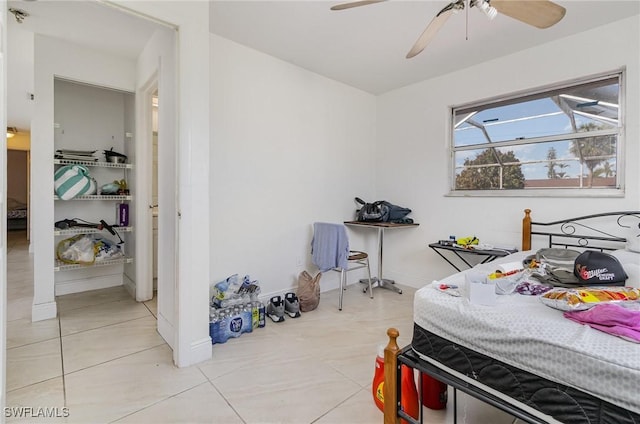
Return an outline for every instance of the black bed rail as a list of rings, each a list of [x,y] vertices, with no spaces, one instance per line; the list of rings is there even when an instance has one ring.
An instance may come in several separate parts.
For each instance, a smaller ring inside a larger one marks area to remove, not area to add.
[[[547,238],[548,247],[579,248],[585,248],[603,251],[611,251],[623,248],[627,240],[621,233],[628,228],[640,227],[640,211],[619,211],[587,215],[568,219],[549,222],[530,222],[530,236],[543,236]],[[542,231],[543,227],[550,230]],[[605,226],[608,222],[609,228]]]
[[[423,424],[423,414],[422,407],[419,408],[419,418],[415,419],[403,411],[400,406],[401,402],[401,368],[402,364],[426,374],[452,387],[453,389],[453,423],[457,424],[457,391],[459,390],[530,424],[548,424],[549,422],[545,418],[533,414],[529,411],[521,407],[515,402],[510,401],[503,397],[498,396],[490,392],[475,384],[471,384],[455,375],[420,358],[412,349],[410,345],[403,348],[399,353],[397,359],[396,381],[397,395],[397,406],[396,411],[398,416],[411,424]],[[422,378],[419,378],[420,384],[418,384],[418,400],[422,399]]]

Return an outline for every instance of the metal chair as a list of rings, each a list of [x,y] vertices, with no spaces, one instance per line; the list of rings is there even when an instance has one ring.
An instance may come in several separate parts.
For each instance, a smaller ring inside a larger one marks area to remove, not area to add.
[[[346,276],[348,272],[366,267],[368,275],[368,289],[370,294],[370,298],[373,298],[372,284],[368,255],[366,252],[349,249],[349,243],[346,228],[343,224],[317,222],[313,224],[312,259],[313,263],[318,267],[321,272],[332,270],[340,273],[339,310],[342,310],[343,296],[343,292],[346,288],[347,283]]]

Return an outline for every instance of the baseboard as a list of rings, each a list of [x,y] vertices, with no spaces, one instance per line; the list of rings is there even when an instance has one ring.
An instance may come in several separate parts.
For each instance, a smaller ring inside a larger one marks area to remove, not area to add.
[[[200,340],[191,343],[191,364],[195,364],[211,359],[212,355],[212,343],[211,338],[212,337],[208,336]]]
[[[161,336],[173,350],[175,346],[175,330],[173,325],[161,314],[157,314],[157,328],[158,332]]]
[[[178,359],[177,367],[185,367],[197,364],[211,359],[212,355],[212,343],[211,339],[208,335],[207,337],[190,343],[188,351],[186,357],[182,356]]]
[[[55,295],[57,296],[93,290],[101,289],[123,285],[123,281],[122,274],[116,274],[112,275],[108,275],[75,280],[61,281],[55,283]]]
[[[57,305],[55,301],[50,302],[32,305],[32,321],[35,322],[55,318],[57,315]]]
[[[124,287],[130,296],[134,299],[136,299],[136,286],[134,281],[126,274],[123,277],[123,283]]]

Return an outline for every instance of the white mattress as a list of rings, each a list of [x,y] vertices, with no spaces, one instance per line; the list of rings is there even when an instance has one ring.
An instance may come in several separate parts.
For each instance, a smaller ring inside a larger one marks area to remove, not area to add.
[[[421,327],[437,335],[506,363],[553,381],[575,387],[609,402],[640,414],[640,345],[599,331],[564,318],[561,311],[546,306],[536,297],[517,294],[498,296],[497,306],[484,306],[471,304],[463,297],[455,297],[435,289],[441,283],[456,284],[464,291],[464,274],[469,271],[464,271],[428,285],[417,291],[414,298],[414,322]],[[473,269],[492,272],[497,264],[521,260],[531,252],[519,252],[488,264],[478,265]],[[640,309],[640,304],[636,303],[632,306]]]

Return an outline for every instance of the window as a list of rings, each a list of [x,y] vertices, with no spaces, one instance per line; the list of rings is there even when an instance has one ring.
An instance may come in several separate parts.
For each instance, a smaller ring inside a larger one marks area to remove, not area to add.
[[[489,192],[526,194],[527,189],[538,194],[542,190],[550,194],[566,195],[568,191],[597,194],[603,191],[618,192],[622,184],[618,171],[622,163],[620,154],[623,112],[620,106],[622,73],[616,73],[598,78],[481,104],[461,106],[452,109],[452,121],[453,193]]]

